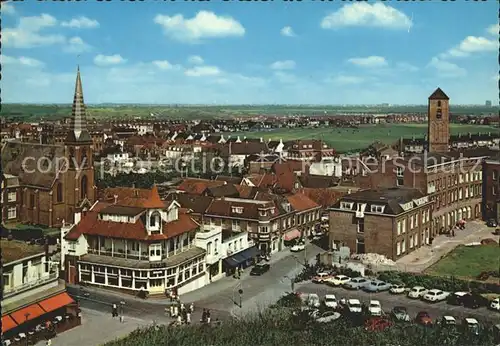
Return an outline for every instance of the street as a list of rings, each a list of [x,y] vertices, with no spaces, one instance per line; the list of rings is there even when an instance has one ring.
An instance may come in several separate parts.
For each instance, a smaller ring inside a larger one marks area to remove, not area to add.
[[[426,311],[434,319],[447,315],[453,316],[458,320],[468,317],[476,318],[478,321],[500,323],[500,313],[483,308],[475,309],[468,309],[464,307],[450,305],[445,302],[441,302],[432,304],[419,300],[410,299],[404,295],[393,295],[387,292],[375,293],[367,293],[363,291],[354,291],[348,290],[338,287],[332,287],[322,284],[308,283],[300,286],[299,292],[306,293],[314,293],[318,294],[320,298],[324,298],[325,294],[335,294],[338,301],[343,298],[348,299],[358,299],[363,303],[368,304],[371,299],[378,300],[381,304],[384,311],[388,313],[396,306],[403,306],[407,308],[409,314],[413,318],[421,311]]]

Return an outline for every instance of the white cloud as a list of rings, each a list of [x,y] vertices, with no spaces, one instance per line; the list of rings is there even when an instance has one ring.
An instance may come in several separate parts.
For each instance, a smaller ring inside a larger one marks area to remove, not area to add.
[[[219,16],[212,12],[206,11],[199,11],[196,16],[190,19],[186,19],[181,13],[173,16],[157,15],[154,19],[154,23],[161,25],[166,36],[179,41],[194,43],[200,42],[201,40],[211,38],[232,37],[242,37],[245,33],[245,29],[238,21],[229,16]]]
[[[460,77],[466,75],[466,70],[453,63],[434,57],[428,65],[430,67],[434,68],[438,73],[441,77]]]
[[[498,24],[493,24],[487,28],[487,32],[492,35],[497,35],[498,37],[500,30],[500,25]]]
[[[79,16],[81,17],[74,18],[69,21],[63,21],[60,25],[64,27],[75,28],[81,28],[79,29],[86,28],[95,28],[99,27],[99,24],[97,20],[90,19],[84,16]]]
[[[193,55],[188,57],[188,61],[190,64],[194,64],[199,65],[204,63],[204,59],[202,57],[195,55]]]
[[[151,63],[160,69],[163,70],[170,70],[174,68],[174,64],[173,66],[169,61],[165,60],[156,60]]]
[[[280,31],[280,32],[282,36],[291,37],[295,37],[296,35],[292,27],[290,26],[284,26]]]
[[[468,36],[457,46],[448,50],[448,51],[439,55],[439,58],[443,59],[459,57],[467,57],[475,53],[498,51],[498,40],[492,40],[484,37]]]
[[[415,72],[419,70],[418,67],[415,66],[411,64],[404,62],[400,62],[396,64],[396,68],[399,70],[411,72]]]
[[[221,70],[218,67],[214,66],[196,66],[185,71],[185,75],[191,77],[199,77],[212,76],[216,76],[221,74]]]
[[[2,1],[0,7],[1,5],[1,13],[4,14],[15,15],[16,13],[16,11],[14,7],[11,3],[9,3]]]
[[[118,54],[107,56],[100,54],[94,58],[94,63],[98,66],[105,66],[121,64],[127,61],[121,57],[122,56]]]
[[[17,27],[13,28],[4,28],[2,35],[2,42],[6,47],[21,48],[30,48],[38,46],[52,45],[58,43],[64,43],[65,39],[63,35],[55,34],[44,34],[39,32],[46,28],[53,27],[58,23],[56,18],[47,14],[42,14],[39,16],[25,17],[21,17]]]
[[[1,55],[0,58],[1,63],[7,65],[21,65],[29,67],[40,67],[44,65],[44,63],[36,59],[20,56],[22,57],[14,57],[3,55]]]
[[[295,61],[291,60],[286,60],[282,61],[277,61],[271,64],[270,67],[271,69],[278,70],[290,70],[295,68],[296,66],[296,65]]]
[[[330,14],[323,18],[320,25],[324,29],[331,29],[341,27],[357,26],[372,27],[377,27],[395,29],[409,29],[412,25],[412,21],[406,14],[382,3],[377,3],[371,4],[363,2],[345,5],[340,9]]]
[[[370,57],[362,58],[351,58],[346,61],[348,62],[355,65],[363,67],[383,67],[388,65],[388,64],[384,57],[378,56],[368,56]]]
[[[76,36],[69,39],[66,46],[62,49],[66,52],[69,53],[80,53],[85,52],[91,50],[91,46],[86,43],[79,37]]]

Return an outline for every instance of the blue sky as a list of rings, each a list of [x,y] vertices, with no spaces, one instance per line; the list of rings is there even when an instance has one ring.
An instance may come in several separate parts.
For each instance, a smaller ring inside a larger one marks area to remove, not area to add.
[[[212,3],[147,1],[143,3],[114,2],[106,3],[90,0],[78,3],[38,2],[2,3],[2,101],[32,103],[71,103],[77,63],[81,69],[86,103],[233,104],[423,104],[438,85],[447,93],[454,104],[482,104],[489,99],[498,104],[498,5],[496,1],[480,2],[338,2],[316,2],[312,0],[288,4],[281,1],[258,3],[212,1]]]

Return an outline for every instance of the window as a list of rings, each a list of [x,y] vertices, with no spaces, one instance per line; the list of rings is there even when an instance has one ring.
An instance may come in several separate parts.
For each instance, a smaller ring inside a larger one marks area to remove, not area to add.
[[[383,213],[385,208],[383,207],[385,206],[373,205],[371,207],[371,212],[376,213]]]
[[[492,194],[495,195],[497,194],[497,186],[492,186]],[[10,212],[10,209],[9,210]]]
[[[31,193],[30,196],[30,208],[34,208],[35,204],[35,197],[33,193]]]
[[[396,174],[397,177],[403,177],[404,175],[404,168],[402,167],[397,167]]]
[[[243,248],[243,242],[241,238],[239,240],[240,248]]]
[[[57,185],[56,192],[56,199],[58,203],[62,202],[63,200],[63,188],[62,183],[58,183]]]
[[[497,170],[493,170],[492,173],[492,178],[493,180],[497,180],[498,178],[498,172]]]
[[[406,242],[404,238],[401,243],[401,252],[404,253],[406,252]]]
[[[235,228],[239,227],[240,225],[240,221],[238,220],[232,220],[232,227]]]
[[[6,286],[10,286],[10,282],[11,274],[9,273],[7,274],[3,274],[3,285]]]
[[[441,119],[442,117],[442,112],[441,108],[437,108],[436,113],[436,117],[437,119]],[[438,102],[440,102],[439,100]]]
[[[461,188],[459,188],[458,192],[458,196],[459,200],[462,200],[463,196],[463,189]]]
[[[402,228],[401,230],[403,234],[406,232],[406,220],[404,220],[402,221],[402,225],[401,229]]]
[[[414,227],[414,217],[412,214],[410,217],[410,229],[413,229]]]
[[[207,245],[207,254],[210,255],[211,255],[212,251],[212,244],[210,241]]]
[[[218,252],[218,239],[215,239],[214,244],[214,252],[217,256]]]
[[[441,107],[441,102],[439,99],[437,102],[437,107]]]
[[[81,192],[80,190],[81,195],[81,199],[83,199],[87,197],[88,180],[87,179],[86,175],[84,175],[81,180],[81,186],[80,184]]]
[[[418,227],[418,214],[415,214],[414,217],[414,227]]]
[[[396,248],[397,255],[398,257],[401,253],[401,243],[399,242],[397,242],[397,250]]]
[[[409,247],[410,249],[414,247],[414,239],[412,234],[410,237],[410,242]]]
[[[15,202],[16,200],[16,192],[9,192],[8,195],[8,202]]]
[[[353,204],[353,202],[341,202],[340,207],[342,209],[348,210],[352,210]]]
[[[397,234],[398,236],[401,235],[402,223],[401,221],[398,221],[397,226]]]
[[[16,212],[16,207],[10,207],[8,210],[8,219],[15,219],[17,215]]]
[[[357,226],[357,232],[360,233],[364,233],[364,219],[358,219]]]

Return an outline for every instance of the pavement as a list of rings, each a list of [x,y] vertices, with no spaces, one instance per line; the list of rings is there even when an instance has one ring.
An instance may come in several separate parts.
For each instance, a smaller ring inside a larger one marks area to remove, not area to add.
[[[322,284],[307,283],[301,286],[297,291],[304,293],[317,293],[322,300],[326,294],[335,294],[338,301],[343,298],[348,299],[358,299],[363,303],[368,304],[370,300],[378,300],[381,304],[384,311],[388,313],[396,306],[403,306],[407,308],[409,315],[413,318],[421,311],[426,311],[434,319],[447,315],[453,316],[458,320],[468,317],[476,318],[478,321],[487,322],[492,322],[496,324],[500,323],[500,313],[495,311],[488,310],[487,308],[470,309],[460,306],[456,306],[450,305],[445,302],[432,303],[428,303],[421,300],[414,300],[406,297],[406,295],[393,295],[387,292],[373,293],[367,293],[363,291],[354,291],[348,290],[338,287],[332,287]]]
[[[440,235],[435,238],[432,245],[422,247],[403,257],[396,262],[398,269],[409,272],[420,273],[438,261],[444,256],[460,245],[481,241],[483,239],[489,238],[494,239],[499,243],[500,237],[493,234],[494,228],[487,227],[484,222],[476,221],[467,222],[465,229],[457,231],[454,237],[446,235]]]

